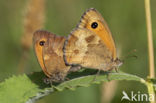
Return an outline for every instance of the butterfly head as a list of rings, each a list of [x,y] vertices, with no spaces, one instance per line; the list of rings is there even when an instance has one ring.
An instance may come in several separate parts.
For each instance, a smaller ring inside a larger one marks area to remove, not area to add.
[[[115,63],[115,67],[117,67],[117,68],[121,66],[123,63],[123,61],[118,58],[117,57],[114,61]]]

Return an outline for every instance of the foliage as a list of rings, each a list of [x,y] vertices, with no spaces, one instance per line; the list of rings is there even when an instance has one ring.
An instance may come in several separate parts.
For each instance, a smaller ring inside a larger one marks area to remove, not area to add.
[[[84,70],[77,72],[72,73],[67,76],[68,80],[65,81],[61,83],[55,83],[51,85],[48,85],[43,82],[43,78],[45,78],[45,75],[41,72],[35,72],[31,74],[27,75],[25,74],[17,76],[13,76],[10,78],[5,80],[4,82],[0,83],[0,99],[2,103],[12,103],[10,102],[14,101],[14,103],[22,103],[27,101],[27,103],[31,103],[39,99],[40,98],[49,94],[52,92],[57,91],[63,91],[64,89],[68,89],[73,90],[80,86],[85,87],[87,87],[92,84],[98,84],[102,82],[107,82],[113,80],[125,80],[129,81],[131,80],[136,81],[141,83],[146,84],[146,81],[142,78],[138,77],[138,76],[125,73],[121,72],[120,73],[110,72],[101,72],[98,76],[96,70],[84,69]]]

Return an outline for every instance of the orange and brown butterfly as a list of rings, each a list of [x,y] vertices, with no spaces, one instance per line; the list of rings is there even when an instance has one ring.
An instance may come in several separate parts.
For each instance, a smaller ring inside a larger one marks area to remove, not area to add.
[[[123,63],[117,58],[116,53],[116,49],[114,41],[112,37],[112,35],[105,21],[101,15],[96,9],[92,8],[89,8],[82,16],[80,22],[74,30],[70,34],[65,42],[63,50],[64,54],[64,59],[67,65],[81,65],[79,66],[95,69],[106,71],[108,71],[113,69],[115,68],[116,69]]]
[[[57,82],[63,81],[70,70],[70,69],[72,70],[70,71],[75,70],[70,68],[72,68],[71,66],[66,66],[63,57],[63,51],[62,51],[65,40],[65,37],[61,36],[58,36],[54,34],[47,31],[39,30],[35,32],[33,36],[33,44],[38,61],[43,71],[48,78],[44,79],[48,82],[46,83]],[[73,67],[73,68],[75,68],[77,67]],[[78,68],[80,69],[79,66]]]

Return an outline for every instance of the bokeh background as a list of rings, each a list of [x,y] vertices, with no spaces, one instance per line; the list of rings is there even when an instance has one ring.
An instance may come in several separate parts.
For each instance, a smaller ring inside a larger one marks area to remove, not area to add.
[[[144,4],[144,0],[44,0],[44,20],[43,27],[41,28],[52,32],[59,35],[68,35],[72,29],[76,26],[79,21],[81,16],[86,9],[93,7],[97,9],[103,16],[108,24],[116,43],[119,57],[124,60],[124,63],[120,70],[127,73],[134,74],[141,77],[146,78],[148,74],[148,59],[146,27],[145,14]],[[27,14],[28,4],[30,0],[0,0],[0,81],[2,82],[5,78],[9,78],[11,76],[25,73],[29,73],[37,71],[41,71],[41,69],[34,54],[33,47],[31,46],[26,58],[23,62],[22,67],[20,69],[21,58],[25,49],[24,50],[22,46],[21,39],[25,33],[25,27],[24,25]],[[105,90],[106,89],[102,89],[102,85],[93,85],[89,87],[80,87],[73,91],[69,90],[65,90],[62,92],[56,92],[41,99],[36,102],[39,103],[98,103],[102,103],[102,95]],[[131,81],[119,81],[112,84],[117,90],[109,89],[114,95],[110,103],[117,103],[121,102],[122,94],[123,90],[130,94],[131,90],[138,94],[138,90],[142,93],[147,93],[147,90],[145,86],[137,82]],[[156,51],[156,0],[151,0],[151,4],[152,24],[153,30],[154,50]],[[137,56],[137,58],[133,58],[133,54]],[[39,2],[41,0],[35,0]],[[26,42],[31,42],[30,40]]]

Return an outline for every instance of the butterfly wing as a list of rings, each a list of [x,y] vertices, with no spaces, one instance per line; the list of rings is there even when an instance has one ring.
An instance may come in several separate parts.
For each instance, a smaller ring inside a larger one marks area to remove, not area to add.
[[[70,68],[70,66],[66,66],[63,57],[63,53],[62,49],[64,44],[65,38],[60,36],[57,36],[49,32],[45,31],[41,30],[43,31],[38,31],[34,33],[34,37],[33,37],[35,52],[39,63],[41,67],[44,72],[51,80],[56,82],[62,80],[63,80]]]
[[[48,41],[47,40],[49,36],[48,34],[50,34],[48,32],[40,30],[36,31],[33,35],[33,45],[34,49],[38,62],[40,65],[44,73],[49,77],[50,77],[50,75],[47,70],[44,64],[43,57],[42,53],[43,55],[43,51],[44,43]]]
[[[65,39],[66,38],[54,35],[50,35],[48,39],[43,48],[43,60],[48,73],[50,73],[50,78],[54,79],[52,80],[54,81],[58,81],[63,80],[70,68],[70,66],[66,66],[63,58],[63,51],[62,51]]]
[[[66,63],[70,65],[80,65],[83,67],[91,68],[104,69],[108,70],[109,68],[109,66],[107,65],[111,64],[112,60],[115,59],[116,59],[116,50],[115,46],[114,41],[112,38],[111,32],[110,31],[107,25],[99,12],[98,12],[94,9],[88,9],[83,15],[80,22],[77,26],[77,28],[72,31],[70,35],[66,41],[64,45],[64,58]]]
[[[105,69],[107,65],[105,65],[109,62],[111,62],[111,60],[110,58],[112,55],[106,46],[101,43],[102,42],[98,36],[96,36],[96,34],[92,32],[87,30],[88,29],[81,29],[79,28],[72,32],[75,35],[71,35],[68,39],[68,41],[66,41],[65,46],[64,53],[65,57],[64,58],[66,62],[70,65],[81,65],[83,67],[92,68],[96,68],[101,69],[101,68]]]
[[[79,28],[85,28],[90,30],[96,34],[98,36],[99,36],[105,45],[112,53],[113,58],[116,58],[116,49],[114,41],[112,37],[112,35],[107,24],[102,16],[96,9],[92,8],[90,9],[88,9],[82,16],[80,22],[77,26]],[[98,24],[97,28],[94,28],[92,27],[94,23],[97,23]]]

